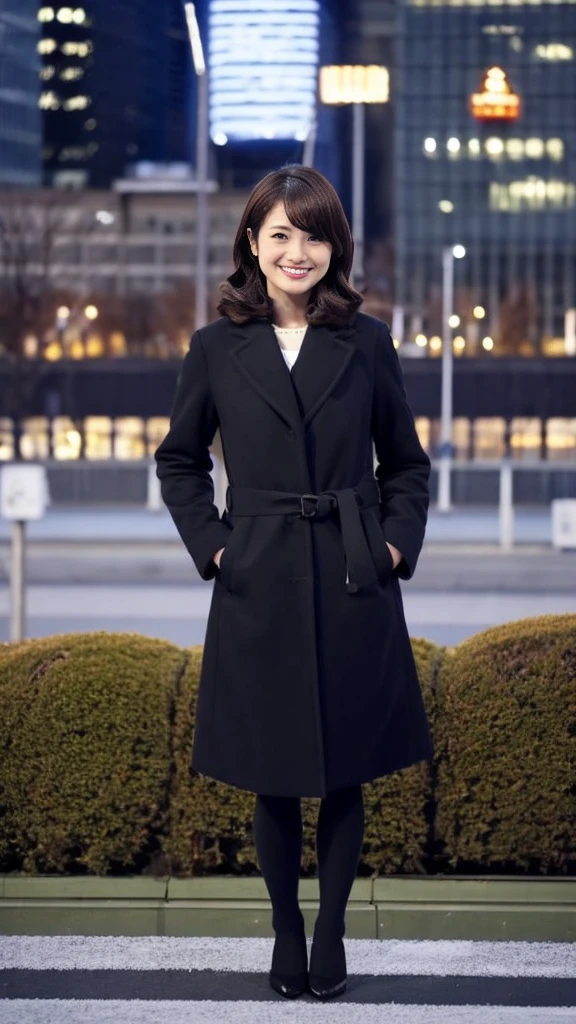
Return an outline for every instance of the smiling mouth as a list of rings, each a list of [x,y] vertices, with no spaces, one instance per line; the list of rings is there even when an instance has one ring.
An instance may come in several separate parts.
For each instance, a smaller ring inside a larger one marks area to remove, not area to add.
[[[293,268],[280,265],[279,269],[280,269],[288,276],[295,279],[304,277],[314,268]]]

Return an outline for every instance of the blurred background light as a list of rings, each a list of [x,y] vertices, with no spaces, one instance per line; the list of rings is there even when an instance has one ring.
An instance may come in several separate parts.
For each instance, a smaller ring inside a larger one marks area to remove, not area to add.
[[[292,0],[285,5],[273,0],[213,0],[209,5],[209,37],[208,52],[210,100],[210,133],[213,140],[224,136],[232,142],[264,139],[306,139],[316,103],[319,60],[320,5],[316,0]]]

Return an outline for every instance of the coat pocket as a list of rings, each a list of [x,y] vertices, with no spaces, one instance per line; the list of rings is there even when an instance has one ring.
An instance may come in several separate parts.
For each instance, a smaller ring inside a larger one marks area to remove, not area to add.
[[[393,558],[385,539],[381,521],[376,510],[372,509],[367,509],[363,517],[365,531],[368,544],[375,567],[379,582],[383,585],[387,584],[391,578],[394,566]]]
[[[233,578],[230,571],[234,560],[234,546],[238,539],[239,526],[235,524],[232,528],[221,556],[218,574],[218,578],[229,592],[233,592],[232,584]]]

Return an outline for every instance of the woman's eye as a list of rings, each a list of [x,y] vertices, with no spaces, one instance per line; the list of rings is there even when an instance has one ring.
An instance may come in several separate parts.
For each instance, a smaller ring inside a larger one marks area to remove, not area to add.
[[[277,232],[271,237],[276,238],[280,238],[278,237],[284,238],[288,237],[282,232]]]

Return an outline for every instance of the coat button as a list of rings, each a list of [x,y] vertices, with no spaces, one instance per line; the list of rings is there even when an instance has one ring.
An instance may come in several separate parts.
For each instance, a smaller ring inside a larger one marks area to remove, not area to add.
[[[288,438],[293,439],[295,436],[295,431],[291,429],[287,431],[287,437],[290,437]]]

